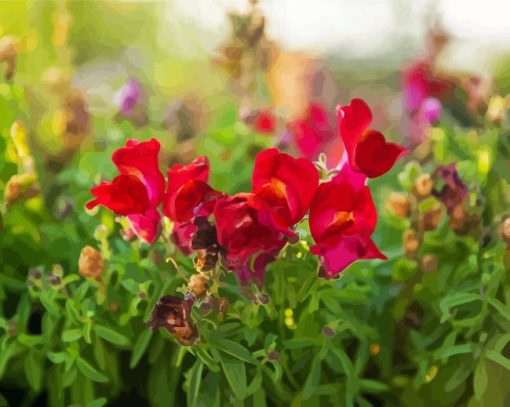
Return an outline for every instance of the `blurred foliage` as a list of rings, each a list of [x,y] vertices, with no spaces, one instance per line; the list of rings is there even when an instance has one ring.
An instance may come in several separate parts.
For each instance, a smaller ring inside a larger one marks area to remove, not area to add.
[[[382,178],[372,181],[381,218],[374,238],[390,259],[384,263],[355,263],[338,279],[329,281],[316,278],[317,261],[307,250],[312,243],[308,237],[286,248],[280,260],[269,267],[265,288],[270,301],[250,300],[241,293],[232,274],[221,291],[231,304],[225,316],[197,318],[202,341],[190,347],[180,346],[164,329],[153,333],[145,325],[158,298],[183,288],[183,280],[166,259],[169,255],[187,276],[194,272],[192,261],[178,253],[171,243],[161,240],[151,247],[122,239],[123,223],[103,209],[94,218],[83,210],[93,184],[112,175],[111,153],[129,138],[159,138],[164,148],[163,168],[186,159],[186,148],[174,129],[164,127],[165,106],[192,93],[207,109],[206,119],[191,147],[193,154],[207,154],[211,161],[213,187],[232,193],[249,190],[254,154],[275,141],[256,133],[238,118],[238,98],[224,85],[223,74],[213,69],[204,50],[182,51],[200,41],[191,35],[185,48],[169,27],[164,42],[161,38],[163,4],[107,2],[61,2],[13,1],[0,4],[0,34],[14,37],[18,50],[14,80],[0,80],[0,193],[3,198],[0,216],[0,405],[102,406],[109,403],[163,406],[277,405],[498,406],[508,405],[510,373],[510,281],[506,276],[510,255],[498,229],[507,214],[510,195],[508,164],[510,157],[510,130],[506,116],[500,124],[484,120],[475,128],[462,128],[447,114],[432,131],[424,146]],[[476,221],[465,229],[453,227],[451,217],[436,198],[417,199],[413,190],[420,174],[432,174],[437,165],[454,163],[468,189],[467,214]],[[139,77],[149,98],[146,107],[150,120],[142,125],[118,116],[111,101],[114,91],[131,75]],[[64,96],[75,91],[88,97],[90,131],[72,134]],[[98,280],[79,275],[79,255],[86,245],[97,247],[107,265]],[[386,206],[391,192],[399,192],[409,203],[413,216],[400,216]],[[422,228],[418,220],[439,207],[436,227]],[[501,91],[510,89],[506,68],[499,77]]]

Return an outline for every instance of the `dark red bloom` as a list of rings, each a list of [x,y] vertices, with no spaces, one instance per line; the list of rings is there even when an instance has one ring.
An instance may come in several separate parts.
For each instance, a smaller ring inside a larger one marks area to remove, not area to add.
[[[90,190],[96,198],[85,205],[89,210],[99,205],[106,207],[119,215],[126,215],[133,230],[142,240],[151,243],[156,239],[160,229],[160,216],[157,210],[162,198],[164,190],[164,179],[159,169],[158,160],[160,145],[156,139],[140,143],[136,140],[131,139],[127,141],[126,146],[115,151],[112,158],[120,173],[112,182],[103,182]]]
[[[369,188],[365,185],[366,177],[362,174],[354,173],[346,163],[339,174],[331,180],[320,185],[310,208],[310,229],[316,245],[311,248],[311,252],[322,257],[328,277],[333,277],[342,271],[351,263],[360,259],[385,258],[370,238],[376,226],[377,214]]]
[[[168,177],[168,185],[163,204],[163,214],[176,222],[186,222],[192,220],[198,213],[201,210],[211,211],[215,201],[221,194],[210,187],[207,183],[209,175],[209,163],[207,157],[199,157],[190,164],[186,165],[177,164],[167,171]]]
[[[375,178],[387,172],[401,156],[405,154],[406,150],[398,144],[386,142],[383,134],[376,130],[369,129],[372,119],[372,115],[370,109],[364,101],[360,99],[353,99],[350,105],[342,107],[337,106],[337,115],[339,131],[345,145],[349,162],[352,169],[356,171],[364,173],[368,178]]]
[[[257,209],[252,205],[254,194],[246,193],[240,193],[235,195],[218,199],[214,211],[217,230],[217,236],[219,244],[226,252],[225,259],[227,267],[234,271],[243,283],[254,278],[257,282],[262,283],[264,270],[270,256],[272,258],[285,244],[286,240],[283,234],[272,228],[260,223]],[[258,256],[263,256],[264,262],[257,261]]]
[[[334,167],[340,162],[344,149],[342,140],[337,137],[326,108],[319,104],[311,103],[305,113],[304,116],[288,124],[288,130],[295,144],[302,156],[311,160],[317,160],[321,152],[327,154],[327,162],[329,167]]]
[[[183,298],[167,295],[160,298],[155,307],[148,322],[148,326],[153,329],[157,329],[161,327],[167,329],[170,333],[174,334],[177,340],[184,345],[190,345],[197,339],[198,335],[196,327],[190,319],[192,305],[194,301],[190,298]]]
[[[301,220],[307,211],[317,189],[319,178],[318,171],[312,163],[304,158],[296,159],[273,148],[264,150],[257,155],[252,178],[253,203],[259,210],[259,219],[262,223],[275,228],[289,235],[296,235],[289,228]]]

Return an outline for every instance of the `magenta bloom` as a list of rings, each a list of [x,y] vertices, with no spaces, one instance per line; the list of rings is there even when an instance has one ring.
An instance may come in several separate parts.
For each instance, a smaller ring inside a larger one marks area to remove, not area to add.
[[[135,78],[130,78],[124,86],[120,90],[118,94],[118,103],[121,114],[125,116],[129,116],[133,111],[136,106],[140,101],[142,96],[140,87],[138,82]]]
[[[432,124],[432,125],[436,123],[440,120],[442,112],[442,104],[438,99],[433,97],[428,98],[424,99],[421,105],[420,110],[421,117],[424,122],[428,124]]]

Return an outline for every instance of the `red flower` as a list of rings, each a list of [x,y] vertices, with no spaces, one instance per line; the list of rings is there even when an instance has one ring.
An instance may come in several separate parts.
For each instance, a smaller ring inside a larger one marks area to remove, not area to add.
[[[160,215],[156,208],[160,204],[164,190],[164,179],[159,169],[158,160],[160,145],[156,139],[140,143],[136,140],[131,139],[126,142],[126,146],[115,151],[112,158],[120,173],[112,182],[103,182],[90,190],[96,198],[85,205],[89,210],[99,205],[106,207],[119,215],[126,215],[133,230],[141,239],[148,243],[153,243],[160,231]]]
[[[333,277],[342,271],[351,263],[360,259],[385,258],[370,238],[376,226],[377,214],[368,186],[365,185],[366,176],[354,172],[345,164],[341,172],[330,181],[320,185],[310,208],[310,229],[316,245],[311,248],[311,253],[322,256],[328,277]]]
[[[259,220],[264,224],[271,226],[288,235],[296,235],[289,228],[301,220],[308,209],[318,186],[319,178],[318,171],[312,163],[304,158],[296,159],[273,148],[264,150],[257,155],[252,178],[253,203],[259,210]]]
[[[186,165],[177,164],[167,171],[168,177],[168,185],[163,204],[163,214],[176,222],[186,222],[191,220],[197,215],[199,210],[211,211],[214,204],[214,200],[220,196],[220,193],[212,189],[207,183],[209,175],[209,163],[207,157],[199,157],[190,164]]]
[[[248,193],[241,193],[228,197],[223,197],[217,200],[214,212],[217,230],[218,243],[226,250],[225,258],[227,267],[234,271],[242,282],[254,279],[262,283],[265,266],[285,244],[286,240],[283,234],[259,222],[257,210],[251,204],[255,195]],[[258,256],[263,256],[259,261]]]
[[[360,99],[353,99],[350,105],[342,107],[337,106],[337,116],[340,135],[345,145],[349,162],[352,168],[356,171],[364,173],[367,177],[374,178],[379,176],[387,172],[401,156],[407,152],[404,148],[396,144],[386,142],[383,134],[376,130],[368,129],[372,119],[371,111],[365,102]]]
[[[327,162],[329,167],[334,167],[340,162],[344,149],[342,140],[335,136],[335,132],[330,120],[327,110],[322,105],[316,104],[311,104],[303,117],[288,124],[288,130],[293,138],[295,144],[302,156],[311,160],[317,160],[320,153],[326,153],[328,160]]]

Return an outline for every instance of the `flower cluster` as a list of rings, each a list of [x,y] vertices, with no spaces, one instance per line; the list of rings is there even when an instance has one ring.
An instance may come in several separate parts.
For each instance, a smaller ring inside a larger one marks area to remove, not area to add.
[[[112,158],[120,173],[110,182],[103,182],[91,190],[95,198],[86,205],[89,210],[100,204],[119,215],[126,216],[133,233],[146,243],[154,243],[161,231],[162,214],[173,222],[172,240],[183,253],[189,255],[195,251],[197,255],[195,262],[197,270],[204,271],[214,269],[219,260],[225,268],[234,272],[241,283],[253,281],[262,284],[266,267],[288,243],[296,242],[299,237],[295,229],[307,214],[311,233],[315,243],[310,252],[320,256],[327,278],[336,276],[357,259],[385,258],[370,238],[376,226],[377,214],[366,180],[385,174],[406,151],[397,144],[387,142],[380,132],[369,128],[372,118],[370,110],[364,101],[355,98],[350,105],[337,108],[339,140],[345,145],[346,157],[330,177],[328,170],[321,182],[319,171],[311,161],[305,158],[295,158],[272,147],[261,152],[256,156],[252,179],[252,191],[230,195],[217,191],[208,183],[210,167],[207,157],[199,157],[187,165],[177,164],[168,170],[166,183],[158,164],[159,142],[154,139],[144,142],[129,139],[126,146],[117,150]]]

